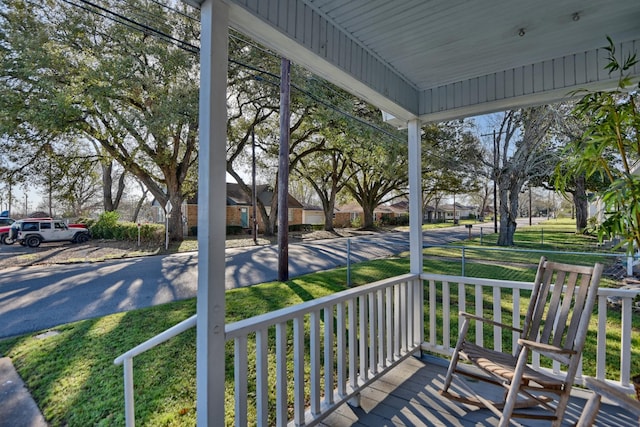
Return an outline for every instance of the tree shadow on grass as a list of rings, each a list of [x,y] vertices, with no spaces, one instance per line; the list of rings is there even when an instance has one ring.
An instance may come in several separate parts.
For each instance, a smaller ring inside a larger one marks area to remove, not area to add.
[[[150,309],[145,309],[77,322],[56,328],[60,333],[41,340],[29,335],[0,343],[0,352],[9,356],[51,426],[124,426],[123,368],[112,363],[116,357],[146,340],[195,313],[195,300],[189,300]],[[195,424],[195,328],[134,359],[134,382],[137,425],[191,425]]]

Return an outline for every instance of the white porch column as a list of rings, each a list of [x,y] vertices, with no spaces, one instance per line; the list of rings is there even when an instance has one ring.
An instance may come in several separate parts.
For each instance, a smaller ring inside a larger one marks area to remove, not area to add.
[[[226,103],[228,52],[228,5],[221,0],[205,0],[201,6],[201,48],[200,52],[201,70],[199,113],[198,237],[199,256],[198,269],[197,318],[197,426],[224,425],[225,362],[225,246],[226,198],[226,122],[227,118]]]
[[[409,209],[410,231],[410,272],[414,274],[421,274],[423,270],[423,261],[422,248],[423,244],[422,223],[423,212],[422,214],[421,145],[421,124],[417,118],[408,122],[408,148],[409,164],[408,168],[409,186]],[[412,285],[412,310],[413,316],[411,320],[412,344],[417,345],[424,341],[424,305],[423,284],[421,280],[415,280]]]
[[[423,243],[422,226],[422,198],[421,175],[421,148],[420,121],[416,119],[408,122],[408,142],[409,168],[408,172],[409,180],[409,209],[410,231],[410,272],[414,274],[420,274],[423,270],[423,264],[422,247]]]

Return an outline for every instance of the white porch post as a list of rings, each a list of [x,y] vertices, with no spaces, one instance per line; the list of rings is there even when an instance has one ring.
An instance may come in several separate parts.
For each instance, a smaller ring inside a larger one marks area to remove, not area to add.
[[[422,244],[423,244],[422,225],[422,198],[421,175],[421,150],[420,121],[416,119],[408,122],[408,127],[409,183],[409,209],[410,231],[410,272],[414,274],[418,274],[422,273],[423,267]]]
[[[201,6],[201,48],[200,52],[201,72],[199,111],[199,133],[198,244],[199,250],[197,308],[197,426],[224,425],[225,376],[225,261],[226,183],[226,102],[228,51],[228,5],[221,0],[205,0]]]
[[[408,122],[408,145],[409,167],[408,175],[409,179],[409,209],[410,231],[410,272],[414,274],[421,274],[423,270],[423,261],[422,248],[423,244],[422,223],[423,212],[422,214],[421,157],[421,124],[417,118]],[[413,315],[411,328],[413,344],[418,345],[424,341],[424,306],[423,285],[421,280],[415,280],[412,285],[412,292],[411,311]]]

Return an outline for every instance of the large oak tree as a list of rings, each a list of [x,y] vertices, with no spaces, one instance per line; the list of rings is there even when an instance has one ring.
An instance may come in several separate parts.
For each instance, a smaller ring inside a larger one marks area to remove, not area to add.
[[[198,57],[193,47],[198,37],[197,22],[177,13],[170,13],[156,2],[141,0],[122,2],[109,2],[109,10],[121,10],[123,15],[136,15],[143,26],[124,25],[107,17],[57,1],[44,1],[39,4],[22,0],[6,0],[0,23],[0,77],[2,81],[0,129],[5,150],[16,146],[27,147],[36,154],[45,138],[52,139],[59,134],[74,134],[99,143],[107,154],[143,183],[163,206],[170,201],[175,210],[170,220],[170,234],[173,239],[182,239],[182,220],[179,209],[185,196],[185,182],[194,175],[189,172],[197,163]],[[145,31],[145,25],[150,29],[160,25],[169,38],[162,40]],[[181,46],[166,40],[182,40]],[[139,15],[140,10],[148,11],[145,15]]]

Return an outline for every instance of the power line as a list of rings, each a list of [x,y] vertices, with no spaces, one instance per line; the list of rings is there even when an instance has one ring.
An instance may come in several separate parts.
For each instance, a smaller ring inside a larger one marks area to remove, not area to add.
[[[140,31],[154,35],[160,39],[186,51],[198,55],[200,50],[199,47],[180,39],[174,37],[149,25],[144,24],[96,4],[88,0],[76,0],[83,4],[77,4],[70,0],[60,0],[66,3],[115,22],[125,26],[135,31]],[[291,84],[291,87],[318,103],[340,114],[372,129],[382,133],[393,139],[404,143],[404,140],[391,132],[384,129],[362,118],[353,115],[339,108],[315,95],[295,84]],[[266,75],[276,80],[273,82],[255,75],[256,80],[261,80],[273,85],[279,85],[280,76],[276,74],[252,65],[230,58],[229,57],[228,61],[253,71],[262,75]],[[232,36],[237,40],[242,42],[271,56],[276,57],[274,53],[264,49],[238,36]],[[324,88],[328,89],[346,99],[348,99],[334,89],[328,87],[323,81],[322,83]],[[155,1],[153,2],[173,11],[174,9]]]
[[[184,50],[191,52],[195,54],[199,54],[199,47],[180,39],[178,39],[164,32],[145,24],[139,22],[105,8],[87,0],[75,0],[90,7],[83,6],[75,3],[69,0],[60,0],[66,3],[105,18],[126,26],[131,29],[139,32],[154,34],[160,38]],[[92,10],[91,8],[95,8],[97,10]]]

